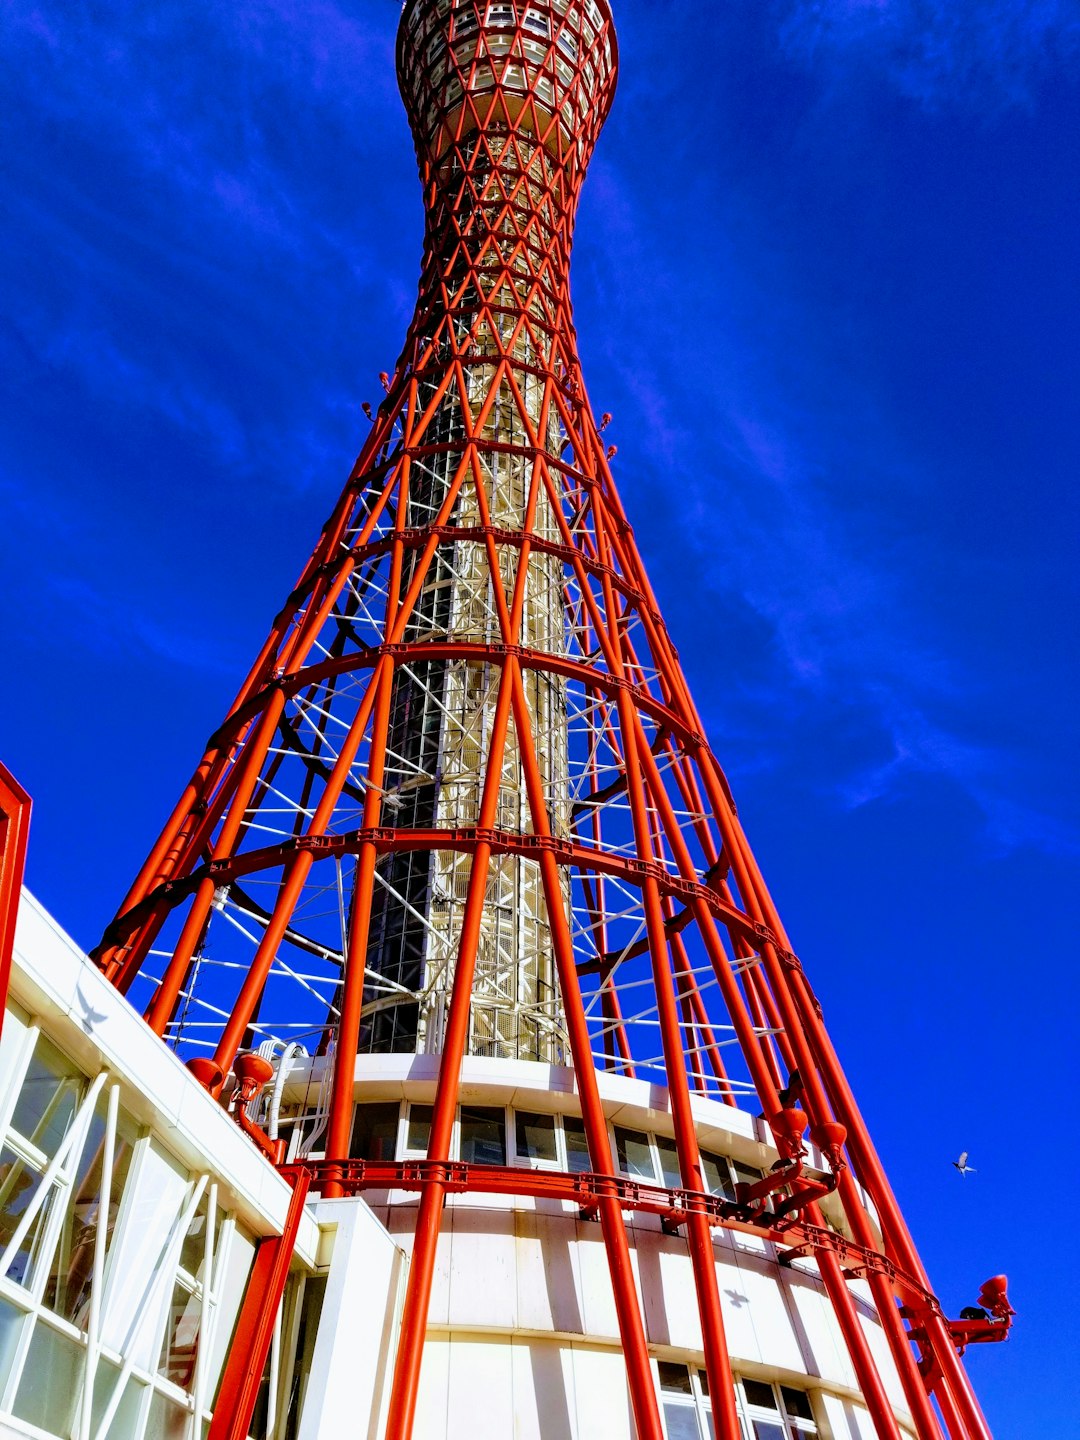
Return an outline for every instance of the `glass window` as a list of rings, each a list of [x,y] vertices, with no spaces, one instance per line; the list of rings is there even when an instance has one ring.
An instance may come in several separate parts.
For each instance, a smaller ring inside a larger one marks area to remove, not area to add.
[[[104,1098],[92,1121],[71,1192],[44,1295],[44,1303],[72,1323],[85,1327],[92,1278],[93,1260],[99,1218],[103,1216],[106,1229],[106,1245],[111,1239],[130,1164],[136,1133],[123,1116],[119,1116],[114,1149],[110,1194],[103,1210],[100,1194],[107,1102]]]
[[[673,1139],[657,1136],[656,1143],[661,1167],[662,1181],[665,1188],[674,1189],[682,1188],[682,1179],[677,1148]]]
[[[130,1376],[107,1433],[106,1440],[127,1440],[136,1433],[139,1419],[140,1409],[146,1386],[135,1377]],[[91,1435],[96,1436],[121,1372],[119,1367],[100,1356],[95,1378],[91,1425]]]
[[[769,1384],[747,1379],[742,1382],[747,1403],[754,1407],[774,1411],[779,1409],[774,1388]]]
[[[734,1191],[726,1158],[712,1155],[702,1152],[701,1159],[706,1183],[711,1194],[730,1200],[734,1200]]]
[[[395,1102],[359,1104],[356,1109],[350,1153],[353,1158],[377,1162],[393,1162],[396,1157],[397,1138],[400,1106]]]
[[[6,1300],[0,1299],[0,1395],[5,1387],[25,1317],[23,1312],[17,1309]]]
[[[214,1288],[217,1298],[215,1320],[208,1339],[207,1370],[215,1386],[219,1383],[226,1353],[230,1344],[238,1312],[253,1265],[255,1246],[253,1239],[230,1219],[226,1225],[215,1265]]]
[[[39,1320],[34,1329],[12,1412],[19,1418],[55,1435],[70,1435],[80,1390],[77,1379],[81,1363],[81,1348],[76,1342]]]
[[[205,1267],[207,1235],[207,1228],[209,1221],[209,1196],[205,1193],[182,1241],[179,1263],[180,1268],[196,1281],[201,1281]],[[215,1236],[214,1250],[219,1249],[220,1228],[223,1217],[219,1210],[217,1217],[217,1226],[219,1234]]]
[[[198,1350],[202,1307],[201,1295],[190,1289],[184,1281],[178,1281],[174,1286],[158,1367],[158,1372],[184,1390],[190,1390],[193,1384]]]
[[[163,1394],[155,1391],[151,1400],[145,1434],[145,1440],[187,1440],[190,1412]]]
[[[732,1161],[731,1166],[736,1182],[751,1185],[755,1184],[763,1178],[763,1171],[743,1164],[737,1161]]]
[[[697,1410],[693,1404],[678,1404],[665,1401],[663,1407],[664,1420],[669,1440],[702,1440]]]
[[[462,1106],[460,1117],[460,1157],[463,1163],[506,1165],[506,1146],[505,1111],[500,1108]]]
[[[658,1362],[658,1370],[664,1419],[668,1440],[702,1440],[702,1434],[691,1372],[688,1365],[670,1362]]]
[[[567,1155],[567,1170],[572,1173],[588,1173],[592,1168],[584,1124],[580,1118],[569,1116],[564,1118],[563,1126]]]
[[[12,1240],[41,1180],[40,1172],[20,1157],[7,1145],[0,1149],[0,1254],[4,1251]],[[57,1192],[54,1184],[11,1259],[6,1274],[16,1284],[29,1286],[32,1282],[34,1265],[50,1211]]]
[[[632,1178],[655,1182],[656,1177],[651,1148],[648,1135],[642,1132],[616,1127],[615,1135],[619,1166],[623,1173]]]
[[[77,1105],[84,1078],[67,1063],[56,1048],[44,1036],[39,1036],[27,1070],[10,1125],[50,1158],[54,1155],[68,1128]]]
[[[661,1391],[665,1394],[673,1394],[689,1396],[693,1396],[693,1390],[690,1371],[688,1366],[672,1362],[658,1362],[658,1368]]]
[[[428,1105],[410,1105],[406,1147],[410,1151],[427,1151],[429,1144],[433,1111],[433,1107]]]
[[[555,1116],[526,1112],[516,1112],[516,1148],[518,1158],[539,1162],[557,1162]]]
[[[302,1295],[299,1326],[295,1348],[295,1358],[284,1440],[297,1440],[299,1417],[303,1413],[326,1284],[326,1277],[314,1277],[306,1281]]]
[[[814,1421],[814,1415],[809,1395],[802,1391],[792,1389],[788,1387],[781,1387],[781,1392],[786,1412],[789,1417],[796,1420]]]

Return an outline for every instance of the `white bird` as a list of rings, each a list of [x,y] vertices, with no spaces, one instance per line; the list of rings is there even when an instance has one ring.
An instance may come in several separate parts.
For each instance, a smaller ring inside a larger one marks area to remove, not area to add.
[[[968,1173],[977,1173],[974,1167],[970,1167],[967,1162],[969,1152],[962,1152],[958,1160],[953,1162],[953,1166],[957,1169],[961,1177],[965,1177]]]

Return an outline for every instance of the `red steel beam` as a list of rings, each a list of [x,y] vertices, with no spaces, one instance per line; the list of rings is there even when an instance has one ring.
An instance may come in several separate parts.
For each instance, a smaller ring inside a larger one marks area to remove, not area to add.
[[[0,762],[0,1033],[3,1026],[13,955],[15,927],[25,866],[31,810],[31,799],[5,767]]]
[[[282,1234],[265,1238],[259,1244],[222,1374],[207,1440],[245,1440],[249,1433],[252,1417],[271,1344],[277,1315],[282,1300],[313,1171],[306,1166],[281,1171],[293,1186]]]

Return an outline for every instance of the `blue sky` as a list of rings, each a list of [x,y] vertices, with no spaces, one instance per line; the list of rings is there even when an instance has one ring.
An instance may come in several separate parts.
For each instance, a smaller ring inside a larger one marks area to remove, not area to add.
[[[970,1355],[970,1367],[999,1440],[1059,1431],[1079,1378],[1069,1316],[1080,1270],[1059,1218],[1080,1182],[1073,1137],[1079,815],[1074,743],[1078,438],[1080,8],[1063,0],[728,0],[720,5],[618,0],[621,89],[585,191],[574,263],[576,314],[593,403],[614,413],[618,481],[714,743],[943,1300],[956,1312],[991,1272],[1008,1271],[1020,1319],[1009,1346]],[[397,353],[415,294],[422,217],[410,140],[394,84],[392,0],[189,0],[78,6],[11,0],[4,6],[0,259],[0,559],[7,634],[0,753],[36,798],[29,882],[79,940],[90,945],[111,914],[313,542],[365,431],[359,408]],[[966,1147],[979,1174],[962,1183],[948,1162]]]

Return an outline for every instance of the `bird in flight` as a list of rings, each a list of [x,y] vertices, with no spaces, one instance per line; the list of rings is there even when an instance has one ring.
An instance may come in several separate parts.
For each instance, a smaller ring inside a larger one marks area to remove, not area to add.
[[[955,1169],[957,1169],[961,1177],[965,1177],[968,1173],[977,1173],[975,1167],[971,1167],[967,1164],[969,1151],[961,1153],[958,1160],[952,1162]]]

